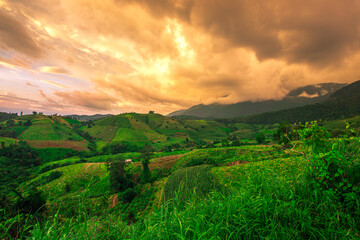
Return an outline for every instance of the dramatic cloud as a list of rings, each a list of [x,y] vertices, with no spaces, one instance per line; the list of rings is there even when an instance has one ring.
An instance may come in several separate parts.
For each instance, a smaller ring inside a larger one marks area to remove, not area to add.
[[[32,57],[40,57],[41,51],[38,45],[31,35],[27,28],[23,24],[23,23],[16,19],[16,17],[12,15],[8,12],[6,10],[0,9],[0,48],[5,49],[10,49],[18,51]]]
[[[111,110],[111,106],[116,104],[116,99],[108,96],[105,94],[88,92],[86,91],[76,91],[72,92],[55,92],[55,95],[63,99],[64,102],[69,103],[88,108],[96,110]]]
[[[360,79],[360,2],[356,0],[337,1],[333,0],[295,0],[291,1],[275,0],[264,1],[256,0],[96,0],[54,0],[50,2],[46,0],[2,0],[0,4],[0,77],[0,94],[25,95],[40,106],[48,106],[49,111],[68,113],[72,111],[87,113],[105,112],[116,113],[129,111],[146,112],[151,109],[165,114],[175,110],[202,103],[232,103],[245,100],[280,99],[291,89],[308,84],[326,82],[352,82]],[[27,107],[35,109],[37,105],[33,104]],[[18,99],[14,98],[15,102],[23,103]],[[3,105],[0,101],[0,111]]]
[[[62,74],[67,74],[71,73],[69,71],[65,69],[60,67],[50,66],[44,66],[40,68],[40,71],[47,73]]]

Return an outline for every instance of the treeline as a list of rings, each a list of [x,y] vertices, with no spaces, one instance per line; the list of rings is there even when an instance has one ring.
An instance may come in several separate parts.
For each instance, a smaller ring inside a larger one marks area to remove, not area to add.
[[[0,122],[2,122],[8,120],[13,119],[17,117],[18,117],[17,113],[10,113],[0,112]]]

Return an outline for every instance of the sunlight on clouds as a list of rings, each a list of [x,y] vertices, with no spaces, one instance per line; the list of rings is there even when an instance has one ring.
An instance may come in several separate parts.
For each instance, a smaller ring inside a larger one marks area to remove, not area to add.
[[[174,39],[174,41],[179,52],[182,57],[186,57],[190,59],[194,58],[195,53],[193,49],[190,47],[183,34],[183,32],[182,25],[180,24],[175,20],[168,20],[169,23],[167,24],[166,28],[167,32],[173,35]]]
[[[7,63],[2,61],[0,61],[0,65],[1,65],[7,68],[15,70],[17,69],[17,66],[16,66],[12,64]]]
[[[173,0],[156,1],[141,0],[137,1],[115,0],[36,0],[28,1],[16,0],[0,1],[0,16],[4,18],[4,26],[0,32],[0,68],[4,69],[0,73],[10,87],[16,79],[18,87],[16,95],[20,95],[19,84],[22,80],[29,96],[40,95],[27,85],[25,81],[45,83],[41,87],[49,99],[65,99],[75,109],[86,112],[101,111],[142,111],[150,108],[165,113],[201,103],[234,103],[239,101],[282,98],[289,89],[309,84],[323,82],[350,82],[360,78],[358,64],[360,57],[360,43],[358,35],[359,22],[352,19],[359,14],[360,5],[354,1],[346,6],[335,0],[327,2],[328,10],[321,5],[305,6],[302,0],[286,1],[269,1],[269,8],[262,8],[263,4],[255,4],[250,0],[233,1]],[[62,89],[56,95],[53,87]]]
[[[69,89],[69,87],[55,82],[54,81],[44,80],[38,80],[41,82],[55,87],[65,89]]]

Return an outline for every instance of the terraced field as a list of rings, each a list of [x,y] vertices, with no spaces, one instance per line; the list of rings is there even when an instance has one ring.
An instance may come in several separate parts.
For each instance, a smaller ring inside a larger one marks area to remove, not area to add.
[[[77,141],[53,140],[26,140],[27,144],[28,144],[33,147],[38,148],[70,148],[79,151],[89,151],[88,147],[87,149],[88,142],[84,141],[86,140],[81,141]]]
[[[0,138],[0,144],[3,142],[5,146],[9,146],[11,144],[16,143],[17,140],[13,138],[1,137]]]
[[[110,141],[116,137],[117,132],[119,128],[118,126],[107,125],[94,125],[96,126],[92,126],[89,128],[86,126],[83,127],[82,130],[89,133],[89,134],[97,139],[109,142]]]
[[[67,140],[80,141],[84,140],[83,138],[64,125],[56,122],[54,123],[41,123],[34,125],[31,126],[27,129],[21,134],[20,139],[25,140]],[[42,121],[44,120],[39,120]]]
[[[54,180],[46,184],[38,187],[38,188],[46,193],[46,197],[50,200],[53,200],[57,198],[62,196],[65,190],[65,185],[68,184],[71,186],[71,192],[79,192],[82,190],[88,189],[102,178],[107,176],[106,168],[104,163],[80,163],[55,169],[45,173],[39,175],[35,178],[28,182],[27,185],[31,185],[32,183],[36,182],[45,177],[50,175],[52,172],[57,171],[61,173],[60,178]]]
[[[217,148],[207,149],[203,149],[195,150],[185,155],[179,159],[172,170],[173,171],[186,167],[204,164],[216,165],[217,166],[226,165],[232,162],[240,161],[241,162],[256,162],[266,160],[270,160],[275,159],[282,156],[286,156],[286,153],[272,146],[242,146],[240,147]]]
[[[211,171],[211,166],[206,165],[184,168],[172,173],[166,182],[164,186],[164,201],[167,201],[176,197],[180,199],[187,199],[191,197],[191,195],[195,194],[198,196],[202,196],[208,193],[213,190],[219,190],[221,187],[217,180]]]

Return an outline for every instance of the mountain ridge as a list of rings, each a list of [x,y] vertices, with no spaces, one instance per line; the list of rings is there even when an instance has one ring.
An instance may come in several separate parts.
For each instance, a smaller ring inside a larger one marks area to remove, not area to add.
[[[260,114],[262,113],[276,111],[309,105],[322,102],[329,98],[331,94],[332,94],[348,84],[340,83],[322,83],[320,84],[303,86],[292,90],[281,100],[269,100],[253,102],[249,101],[240,102],[232,104],[220,104],[216,103],[207,105],[201,104],[193,106],[188,109],[179,110],[166,115],[172,117],[186,116],[193,117],[214,119],[239,117]]]

